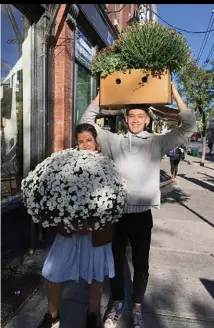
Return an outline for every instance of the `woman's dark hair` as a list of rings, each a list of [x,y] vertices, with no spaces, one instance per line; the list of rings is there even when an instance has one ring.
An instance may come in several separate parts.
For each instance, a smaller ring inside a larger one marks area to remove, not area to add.
[[[77,124],[75,131],[75,138],[77,139],[78,134],[83,132],[87,132],[91,133],[91,134],[94,138],[95,140],[97,136],[97,133],[95,127],[92,125],[87,123],[83,123],[78,125]]]

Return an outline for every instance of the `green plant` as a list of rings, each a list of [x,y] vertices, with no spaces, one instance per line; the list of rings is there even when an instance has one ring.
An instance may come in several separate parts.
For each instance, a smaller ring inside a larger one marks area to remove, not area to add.
[[[151,70],[153,74],[162,73],[165,69],[169,69],[173,73],[179,73],[180,69],[188,63],[190,58],[190,51],[185,37],[181,33],[177,33],[175,29],[167,27],[155,22],[149,22],[145,23],[137,23],[124,29],[121,34],[119,39],[110,47],[103,49],[94,59],[91,66],[92,74],[97,74],[104,77],[116,70],[137,69],[144,69]]]
[[[213,115],[214,97],[214,63],[211,63],[212,66],[210,68],[200,67],[198,66],[196,61],[192,60],[181,72],[179,75],[179,81],[181,85],[181,92],[185,98],[187,103],[195,110],[196,114],[200,113],[201,119],[201,123],[197,124],[201,129],[201,133],[203,140],[201,163],[203,167],[205,159],[206,143],[206,135],[209,121]]]
[[[119,54],[112,52],[107,52],[103,50],[95,57],[93,59],[91,67],[91,71],[92,75],[97,75],[97,74],[101,77],[105,77],[115,71],[122,70],[126,67],[125,63],[123,63],[121,59]]]

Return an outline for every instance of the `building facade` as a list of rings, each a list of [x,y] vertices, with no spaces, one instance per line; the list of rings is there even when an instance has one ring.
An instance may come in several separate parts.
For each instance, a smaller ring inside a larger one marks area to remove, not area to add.
[[[127,26],[128,22],[135,16],[136,12],[137,5],[135,4],[106,4],[106,10],[108,14],[109,18],[114,26],[117,28],[118,32],[121,32],[124,27]]]
[[[72,6],[75,13],[75,23],[66,12],[66,5],[61,5],[59,12],[56,19],[55,42],[54,50],[55,56],[54,66],[55,76],[54,87],[55,93],[54,116],[53,151],[57,151],[69,147],[75,146],[75,140],[74,133],[76,124],[78,123],[85,110],[97,93],[97,88],[100,82],[91,75],[90,68],[92,58],[98,51],[114,42],[118,35],[118,31],[112,24],[102,4],[81,4]]]
[[[155,4],[106,4],[106,10],[113,25],[117,28],[120,33],[124,27],[133,23],[141,21],[141,22],[146,21],[158,21],[157,10],[157,5]]]
[[[1,197],[5,200],[20,194],[21,180],[40,162],[53,152],[75,145],[74,130],[75,126],[80,119],[83,113],[96,94],[99,82],[91,75],[90,66],[93,56],[101,49],[111,44],[118,37],[118,31],[112,24],[102,5],[95,4],[27,5],[1,5],[2,31],[2,53],[1,64],[2,68],[1,89],[1,156],[2,188]]]
[[[1,195],[2,199],[7,199],[20,194],[21,181],[36,164],[41,161],[47,156],[48,150],[47,136],[48,136],[47,122],[51,104],[48,100],[49,97],[48,92],[48,67],[51,56],[50,49],[46,42],[45,35],[47,27],[50,26],[51,18],[56,10],[56,5],[44,5],[36,4],[32,5],[22,4],[1,4],[1,10],[2,30],[1,49],[2,47],[1,65],[2,69],[1,84],[1,180],[2,184]]]
[[[28,4],[11,5],[3,4],[1,8],[2,24],[2,53],[1,64],[2,68],[1,91],[1,144],[2,198],[7,198],[20,194],[21,180],[40,162],[53,152],[75,146],[75,139],[74,135],[75,127],[89,104],[97,93],[100,81],[91,75],[90,68],[93,56],[103,48],[113,43],[117,38],[121,30],[135,17],[139,16],[138,4],[65,4],[56,5]],[[98,124],[112,131],[116,132],[116,116],[110,116],[98,119]]]

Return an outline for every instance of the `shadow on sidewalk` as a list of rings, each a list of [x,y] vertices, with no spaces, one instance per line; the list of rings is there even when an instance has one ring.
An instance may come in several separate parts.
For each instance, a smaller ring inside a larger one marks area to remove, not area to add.
[[[162,169],[160,171],[160,181],[161,183],[169,180],[170,178],[170,177],[166,171]]]
[[[198,213],[196,212],[185,204],[181,202],[179,202],[180,204],[181,205],[187,209],[198,217],[203,221],[208,224],[213,228],[214,228],[214,224],[209,221],[202,216]]]
[[[214,186],[213,186],[198,179],[188,177],[184,174],[179,174],[179,176],[195,184],[200,186],[205,189],[210,190],[208,191],[214,192]]]
[[[214,299],[214,280],[211,280],[200,278],[200,280],[213,299]]]
[[[171,204],[175,203],[179,203],[180,205],[184,207],[195,215],[203,221],[208,224],[213,228],[214,228],[214,224],[202,216],[197,212],[190,208],[187,204],[187,202],[190,198],[190,196],[185,192],[180,189],[173,189],[172,191],[167,194],[163,195],[161,201],[162,204],[167,203],[171,203]],[[183,177],[183,174],[181,174],[179,175]],[[188,179],[190,179],[189,177]]]
[[[188,201],[190,197],[187,193],[180,189],[176,189],[178,188],[171,190],[169,193],[165,194],[161,197],[161,202],[162,204],[167,203],[172,203],[170,204],[177,203],[186,202]]]
[[[179,281],[179,274],[174,271],[170,277],[166,277],[164,285],[159,283],[155,277],[155,272],[150,278],[148,288],[150,292],[147,291],[142,309],[145,325],[148,328],[169,328],[168,324],[172,327],[190,327],[186,322],[185,315],[181,318],[177,312],[178,301],[176,295],[178,293],[176,281]],[[85,321],[88,303],[88,285],[83,280],[78,284],[71,282],[65,284],[63,295],[63,300],[61,308],[61,315],[62,319],[60,328],[85,328]],[[119,326],[121,328],[131,328],[132,290],[132,283],[133,271],[130,246],[128,246],[127,257],[124,266],[124,273],[126,298],[124,306],[124,313]],[[196,327],[205,328],[212,327],[212,320],[211,316],[212,312],[212,308],[208,304],[204,304],[198,299],[188,299],[188,303],[191,310],[191,315],[200,320],[200,326],[196,323]],[[110,293],[109,281],[107,279],[103,286],[103,291],[101,305],[101,316],[103,316],[108,308]],[[210,294],[212,293],[213,287],[207,279],[200,279]],[[189,314],[187,309],[186,317],[188,318]],[[176,320],[175,326],[171,324]],[[191,327],[194,327],[193,322]]]
[[[205,166],[203,167],[211,170],[214,170],[214,168],[212,168],[208,166]]]
[[[207,174],[199,172],[196,173],[199,175],[203,175],[204,177],[204,181],[209,183],[214,184],[214,176],[211,176]]]

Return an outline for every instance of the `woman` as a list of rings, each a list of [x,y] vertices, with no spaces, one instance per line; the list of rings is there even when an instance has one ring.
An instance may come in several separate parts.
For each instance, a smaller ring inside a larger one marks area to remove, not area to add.
[[[111,241],[113,237],[113,225],[101,231],[74,233],[71,235],[66,233],[62,228],[58,233],[46,259],[43,267],[42,274],[48,281],[48,312],[46,313],[42,322],[38,328],[59,328],[59,306],[61,298],[61,283],[65,281],[72,280],[77,282],[81,278],[87,281],[89,285],[89,302],[86,323],[86,328],[98,328],[96,312],[100,305],[101,291],[102,283],[106,275],[110,278],[114,277],[114,263],[111,246]],[[97,142],[97,134],[95,128],[89,124],[80,124],[76,129],[76,138],[79,151],[84,150],[92,151],[99,150]]]
[[[179,147],[178,147],[172,151],[169,152],[170,161],[171,171],[171,179],[174,183],[176,180],[176,179],[178,171],[178,167],[180,160],[185,158],[184,152],[184,148],[185,147],[181,146]]]

